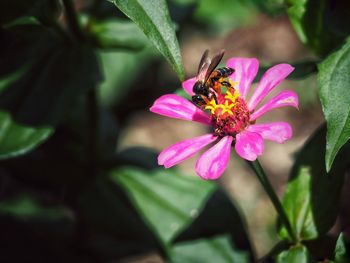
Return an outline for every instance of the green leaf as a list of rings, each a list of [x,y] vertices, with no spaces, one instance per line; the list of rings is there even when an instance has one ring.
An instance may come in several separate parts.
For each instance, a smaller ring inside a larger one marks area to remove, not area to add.
[[[241,1],[221,0],[219,4],[216,0],[200,0],[196,10],[194,14],[194,19],[202,24],[207,25],[215,34],[219,34],[223,35],[233,29],[237,27],[242,25],[247,24],[253,20],[257,12],[255,6],[249,1]]]
[[[118,163],[125,165],[131,165],[137,167],[138,167],[149,170],[159,168],[159,166],[157,160],[159,153],[154,150],[153,149],[139,146],[134,146],[136,147],[130,147],[126,149],[119,152],[118,151],[117,157]]]
[[[171,254],[171,258],[172,262],[177,263],[190,262],[213,263],[211,262],[220,263],[230,263],[234,262],[245,263],[251,262],[247,253],[236,249],[231,246],[228,236],[219,236],[211,239],[200,239],[195,241],[179,243],[172,248]]]
[[[34,194],[33,188],[30,192],[25,192],[25,187],[20,183],[20,195],[15,195],[12,191],[10,199],[3,196],[0,205],[0,231],[4,234],[0,236],[0,243],[3,249],[0,258],[0,262],[20,262],[32,257],[38,262],[75,262],[78,259],[76,251],[72,251],[72,245],[76,236],[76,225],[77,221],[73,211],[68,207],[53,201],[48,201],[46,194],[45,201],[39,199],[37,190]]]
[[[331,168],[334,160],[338,152],[341,148],[350,138],[350,94],[349,90],[350,78],[350,39],[349,37],[344,46],[338,51],[332,54],[319,65],[319,82],[320,88],[319,92],[324,114],[327,122],[327,141],[326,158],[325,158],[327,170],[328,172]]]
[[[19,0],[5,0],[0,2],[0,25],[7,23],[19,17],[25,15],[27,11],[28,12],[35,2],[41,1],[43,0],[29,0],[25,1]]]
[[[46,140],[52,133],[54,129],[47,127],[43,127],[39,128],[20,125],[14,122],[9,114],[4,112],[0,112],[0,159],[8,158],[24,154],[29,151],[33,149],[40,144]]]
[[[154,52],[147,48],[139,52],[119,52],[103,51],[99,52],[104,76],[104,81],[100,84],[99,92],[101,103],[105,106],[117,105],[130,90],[130,87],[133,85],[140,75],[145,67],[151,60],[154,56]]]
[[[350,244],[348,240],[346,240],[346,235],[345,237],[344,233],[341,233],[337,241],[335,249],[335,262],[338,263],[345,263],[350,261]]]
[[[42,205],[36,200],[26,195],[22,195],[14,199],[2,201],[0,205],[0,215],[4,215],[12,217],[21,220],[25,221],[30,219],[49,220],[71,219],[69,210],[62,207],[46,207]]]
[[[56,0],[28,0],[24,1],[20,0],[4,0],[0,2],[0,25],[3,25],[12,22],[17,19],[26,16],[34,16],[44,23],[52,21],[55,19],[57,19],[61,10],[60,1]]]
[[[91,252],[98,257],[100,262],[110,262],[128,256],[134,256],[138,254],[144,254],[156,250],[161,250],[159,243],[155,236],[148,227],[129,199],[124,190],[117,184],[105,177],[102,177],[86,187],[84,191],[79,196],[79,216],[87,227],[86,237],[83,241],[85,247],[88,247]]]
[[[184,78],[184,72],[178,42],[175,34],[175,30],[171,20],[165,0],[157,0],[153,1],[141,0],[109,0],[113,3],[125,14],[139,26],[153,44],[168,61],[182,81]]]
[[[93,21],[90,26],[90,30],[95,40],[98,47],[105,49],[122,49],[134,51],[138,51],[142,49],[149,43],[147,38],[136,24],[128,20],[116,19],[111,19],[103,21]]]
[[[188,227],[173,240],[173,243],[177,243],[187,241],[205,238],[211,238],[220,235],[229,235],[232,246],[248,254],[251,262],[255,262],[255,256],[252,247],[250,243],[248,234],[246,230],[246,225],[242,217],[240,212],[231,199],[222,189],[217,189],[209,198],[201,212]]]
[[[68,42],[60,38],[52,31],[40,25],[18,25],[4,32],[6,37],[7,35],[10,43],[5,45],[6,48],[0,51],[3,55],[3,62],[0,66],[0,78],[7,78],[23,66],[29,67],[22,76],[15,81],[9,82],[6,88],[4,87],[0,97],[0,108],[10,112],[16,121],[20,123],[32,125],[54,125],[58,123],[71,111],[71,107],[76,103],[80,96],[84,95],[89,90],[96,87],[101,78],[97,58],[92,48],[86,45],[80,45]]]
[[[251,0],[261,11],[271,16],[276,16],[280,14],[285,11],[285,0]]]
[[[305,246],[299,244],[295,246],[294,246],[287,250],[282,252],[277,256],[276,263],[305,263],[309,262],[309,259],[308,252]]]
[[[304,61],[294,62],[290,64],[295,68],[293,72],[287,77],[287,79],[296,80],[303,79],[307,77],[312,74],[317,73],[317,61],[311,60],[306,60],[308,61]],[[259,68],[256,78],[255,77],[254,82],[258,82],[266,71],[271,67],[274,65],[270,65],[268,66],[263,66]]]
[[[338,46],[341,41],[350,33],[348,25],[349,23],[349,1],[345,0],[335,1],[337,2],[326,0],[286,0],[287,4],[289,5],[288,14],[292,24],[298,34],[300,39],[314,50],[318,54],[325,55]],[[345,31],[338,29],[347,27]],[[339,21],[339,17],[345,18]]]
[[[179,88],[175,90],[175,94],[180,96],[182,97],[190,100],[191,98],[191,97],[183,88]]]
[[[201,180],[198,178],[182,175],[171,170],[158,170],[150,172],[142,170],[133,169],[129,167],[113,171],[111,174],[111,178],[122,186],[127,191],[137,208],[162,241],[166,244],[178,233],[186,227],[197,215],[201,209],[204,201],[208,198],[209,194],[215,189],[215,184],[210,182]],[[192,198],[195,192],[196,198]]]
[[[314,239],[326,233],[334,224],[337,216],[340,194],[346,168],[350,161],[348,157],[350,154],[350,144],[347,144],[342,150],[328,175],[324,165],[324,155],[326,148],[326,129],[323,127],[316,132],[304,146],[298,154],[289,179],[284,197],[282,202],[293,229],[299,240],[307,240]],[[279,233],[282,238],[289,237],[286,231],[283,227]]]
[[[311,197],[310,186],[311,180],[310,167],[306,166],[301,166],[298,174],[298,178],[290,181],[288,184],[283,200],[283,205],[286,210],[292,227],[296,233],[299,238],[310,238],[317,237],[317,230],[314,224],[314,220],[311,208]]]

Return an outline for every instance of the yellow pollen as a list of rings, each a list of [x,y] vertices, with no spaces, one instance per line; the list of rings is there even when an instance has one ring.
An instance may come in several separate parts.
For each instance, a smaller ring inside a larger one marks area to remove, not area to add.
[[[237,81],[235,82],[232,81],[232,79],[229,79],[229,82],[233,88],[234,87],[239,83]]]
[[[211,114],[218,114],[223,115],[226,113],[230,114],[228,115],[233,115],[233,113],[232,109],[236,104],[237,99],[240,95],[238,91],[236,90],[231,89],[227,91],[224,98],[226,99],[224,102],[224,104],[217,104],[215,100],[216,99],[211,99],[211,101],[205,106],[205,110],[210,110]],[[221,111],[217,112],[216,111],[217,109],[221,109]]]
[[[234,103],[230,103],[229,105],[228,101],[225,101],[225,104],[221,104],[217,105],[217,108],[221,108],[222,109],[221,114],[222,115],[226,113],[226,112],[230,115],[234,114],[233,113],[231,109],[233,108],[235,104]]]
[[[214,114],[216,109],[218,106],[216,103],[215,99],[211,99],[211,101],[205,106],[205,110],[210,110],[212,114]]]
[[[233,103],[235,103],[237,99],[240,95],[238,91],[236,90],[235,89],[232,95],[232,93],[229,89],[226,93],[226,94],[224,98],[229,100]]]

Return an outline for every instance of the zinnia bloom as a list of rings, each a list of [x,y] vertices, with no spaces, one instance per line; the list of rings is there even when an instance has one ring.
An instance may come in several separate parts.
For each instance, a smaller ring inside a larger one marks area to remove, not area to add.
[[[247,160],[253,161],[264,152],[264,140],[268,140],[282,143],[291,138],[292,134],[291,126],[285,122],[279,122],[256,124],[258,118],[273,109],[286,106],[298,107],[298,96],[294,91],[286,90],[279,93],[261,106],[257,107],[262,100],[283,80],[295,69],[290,64],[279,64],[272,67],[265,72],[250,99],[246,98],[248,92],[259,68],[259,61],[254,58],[230,58],[226,65],[236,71],[228,78],[233,87],[219,89],[216,95],[216,99],[211,99],[203,107],[199,107],[182,97],[174,94],[169,94],[162,96],[156,100],[149,111],[172,118],[198,122],[212,128],[212,133],[179,142],[163,150],[158,157],[158,163],[166,168],[171,167],[189,158],[209,144],[216,143],[206,151],[197,160],[195,169],[197,174],[204,179],[216,179],[220,177],[227,167],[230,157],[231,145],[235,148],[238,155]],[[189,95],[194,95],[192,88],[196,81],[195,77],[182,82],[182,86]]]

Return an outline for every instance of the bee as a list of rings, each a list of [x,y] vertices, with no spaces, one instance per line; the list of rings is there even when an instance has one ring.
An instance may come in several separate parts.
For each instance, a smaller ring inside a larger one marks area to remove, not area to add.
[[[216,98],[215,93],[216,92],[214,88],[215,84],[218,83],[224,86],[230,87],[231,85],[229,82],[222,80],[234,73],[234,69],[228,67],[216,68],[222,59],[226,51],[222,50],[211,59],[208,56],[210,50],[206,50],[203,54],[200,61],[198,68],[197,74],[196,81],[193,87],[193,92],[196,94],[192,96],[192,102],[198,106],[204,105],[207,101],[212,99],[213,97]]]

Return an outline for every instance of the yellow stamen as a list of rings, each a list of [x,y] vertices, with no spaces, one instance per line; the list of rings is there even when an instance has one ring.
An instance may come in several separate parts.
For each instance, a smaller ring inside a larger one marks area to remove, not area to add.
[[[232,103],[235,103],[237,99],[240,95],[238,91],[236,90],[235,89],[233,95],[232,92],[228,90],[226,93],[225,98],[226,99],[231,100]]]
[[[217,102],[213,99],[211,99],[211,101],[205,106],[205,110],[210,110],[212,114],[214,114],[216,109],[218,106],[216,103]]]
[[[233,82],[232,79],[229,79],[229,82],[233,88],[234,87],[239,83],[237,82]]]
[[[211,114],[218,114],[223,115],[226,113],[230,115],[234,115],[233,114],[232,108],[234,108],[237,100],[240,95],[238,91],[233,88],[237,83],[238,82],[232,82],[232,80],[229,80],[231,86],[226,92],[224,98],[226,99],[223,104],[217,104],[215,99],[211,99],[210,102],[207,102],[204,109],[206,110],[210,110]],[[217,109],[221,109],[221,111],[217,112],[216,111]]]

